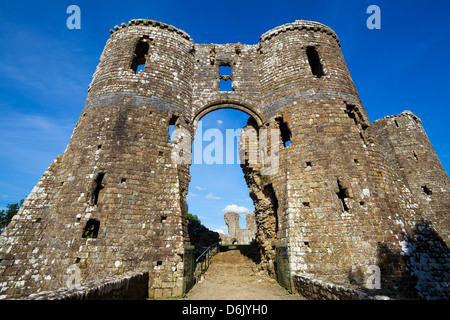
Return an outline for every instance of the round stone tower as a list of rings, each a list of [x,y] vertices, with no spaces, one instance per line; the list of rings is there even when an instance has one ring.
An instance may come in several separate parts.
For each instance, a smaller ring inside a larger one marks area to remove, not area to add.
[[[190,178],[186,165],[173,163],[171,155],[174,142],[170,141],[168,130],[170,125],[185,128],[189,124],[193,67],[192,62],[193,42],[185,32],[163,23],[146,20],[133,20],[112,30],[89,88],[89,92],[84,108],[65,152],[54,161],[23,204],[21,211],[2,235],[5,242],[1,252],[11,252],[9,260],[21,259],[15,268],[16,281],[11,281],[6,271],[1,276],[1,282],[7,280],[11,286],[5,291],[10,298],[41,291],[57,289],[66,286],[66,282],[71,273],[66,271],[71,264],[80,267],[81,283],[137,269],[150,270],[149,296],[169,296],[181,294],[183,273],[183,245],[189,243],[185,199]]]
[[[400,247],[397,239],[402,233],[401,228],[391,220],[391,214],[403,211],[399,207],[398,201],[412,201],[396,198],[400,187],[390,185],[385,176],[391,173],[373,134],[367,131],[370,123],[354,85],[342,54],[338,37],[331,29],[319,23],[307,21],[297,21],[270,30],[261,36],[258,51],[258,68],[260,76],[261,100],[265,128],[279,130],[278,167],[276,174],[260,179],[260,168],[246,164],[243,169],[254,200],[256,221],[259,225],[257,239],[266,268],[282,282],[288,284],[292,273],[312,273],[330,281],[347,282],[353,278],[353,272],[363,274],[358,284],[364,284],[366,268],[377,263],[380,245],[392,245],[396,250]],[[279,265],[288,260],[289,267]],[[388,282],[389,275],[382,280]]]
[[[341,51],[339,40],[333,30],[326,26],[316,22],[306,21],[296,21],[296,22],[283,25],[273,29],[263,34],[260,39],[260,59],[259,68],[261,76],[261,93],[264,99],[265,114],[270,117],[282,106],[288,105],[298,99],[307,100],[323,98],[346,100],[350,103],[356,104],[360,103],[359,98]]]

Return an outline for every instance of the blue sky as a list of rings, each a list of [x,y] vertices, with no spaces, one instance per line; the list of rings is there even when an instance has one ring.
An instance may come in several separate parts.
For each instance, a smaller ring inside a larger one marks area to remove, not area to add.
[[[0,1],[0,19],[2,26],[0,35],[0,208],[19,201],[27,195],[56,156],[64,152],[84,104],[89,83],[109,34],[109,29],[135,18],[146,18],[161,21],[175,26],[189,33],[196,43],[236,43],[256,44],[263,33],[279,25],[301,19],[318,21],[332,28],[340,39],[343,53],[360,96],[371,121],[409,109],[422,119],[424,128],[448,173],[450,168],[449,129],[450,112],[448,94],[450,90],[450,41],[450,2],[446,1],[345,0],[285,1],[151,1],[116,0],[100,1],[45,1]],[[189,199],[190,211],[202,217],[204,224],[214,230],[224,226],[222,211],[228,204],[253,209],[239,165],[203,168],[193,165]],[[217,125],[217,120],[222,120],[222,129],[242,125],[248,116],[238,112],[217,111],[202,118],[205,124]],[[66,27],[67,7],[74,4],[81,8],[81,30],[70,30]],[[366,27],[367,7],[374,4],[381,8],[381,30],[370,30]]]

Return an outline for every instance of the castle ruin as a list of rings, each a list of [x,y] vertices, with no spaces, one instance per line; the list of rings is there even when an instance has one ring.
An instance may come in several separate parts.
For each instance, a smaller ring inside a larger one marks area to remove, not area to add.
[[[0,298],[11,299],[65,287],[71,265],[80,267],[82,282],[101,279],[139,269],[149,270],[148,293],[150,297],[182,295],[184,246],[190,244],[186,206],[189,180],[189,163],[175,163],[171,152],[183,141],[191,141],[198,121],[209,112],[222,108],[234,108],[245,112],[251,117],[244,130],[275,129],[279,134],[279,144],[276,148],[279,166],[275,172],[265,176],[262,166],[246,161],[242,166],[255,206],[256,235],[255,244],[261,259],[261,267],[276,279],[281,279],[277,249],[282,247],[288,283],[297,274],[305,274],[331,282],[365,285],[368,265],[380,267],[382,290],[411,298],[449,297],[450,267],[449,240],[450,181],[423,128],[420,119],[409,111],[370,122],[348,70],[337,35],[326,25],[309,21],[297,21],[277,27],[263,34],[257,44],[197,44],[183,30],[157,21],[136,19],[112,29],[90,85],[88,97],[67,148],[47,169],[0,238]],[[171,143],[168,132],[170,124],[191,136],[178,136]],[[220,91],[220,79],[232,81],[232,91]],[[260,143],[244,143],[245,156]],[[231,66],[231,75],[220,75],[220,66]]]
[[[255,216],[253,212],[250,212],[245,215],[246,221],[246,228],[241,228],[239,224],[239,214],[235,212],[227,212],[223,215],[228,228],[228,235],[219,234],[221,239],[222,243],[227,244],[249,244],[255,239],[256,229],[257,231]]]

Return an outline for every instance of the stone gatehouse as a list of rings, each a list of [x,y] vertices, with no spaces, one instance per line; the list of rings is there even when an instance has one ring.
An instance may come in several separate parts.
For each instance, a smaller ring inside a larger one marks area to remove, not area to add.
[[[206,114],[219,108],[232,108],[244,111],[252,117],[243,131],[267,129],[279,133],[279,144],[265,151],[278,160],[277,170],[266,175],[262,164],[246,161],[242,166],[255,206],[256,244],[263,268],[272,276],[277,277],[276,247],[283,244],[289,274],[307,274],[332,282],[365,285],[367,266],[375,265],[381,268],[381,289],[408,297],[449,297],[449,235],[450,181],[421,124],[421,120],[410,111],[371,122],[364,109],[345,62],[337,35],[327,26],[312,21],[297,21],[277,27],[263,34],[257,44],[198,44],[182,30],[157,21],[138,19],[112,29],[89,87],[89,93],[67,149],[52,162],[0,239],[0,297],[8,299],[64,287],[69,276],[68,267],[78,265],[83,283],[139,269],[149,270],[149,296],[169,296],[182,294],[184,246],[190,244],[187,226],[186,198],[190,176],[188,163],[173,162],[172,151],[193,137],[197,122]],[[185,133],[170,141],[168,131],[171,124]],[[244,143],[245,157],[262,142]],[[232,81],[232,91],[220,91],[220,81]],[[231,66],[231,74],[221,74],[220,66]]]

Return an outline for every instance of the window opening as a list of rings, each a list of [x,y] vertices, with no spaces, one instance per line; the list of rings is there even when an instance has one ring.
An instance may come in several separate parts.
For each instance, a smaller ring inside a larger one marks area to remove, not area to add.
[[[430,195],[432,194],[432,190],[429,188],[427,188],[429,187],[425,185],[421,187],[423,188],[422,189],[425,194]]]
[[[145,66],[147,55],[149,51],[149,46],[148,42],[140,40],[136,45],[135,51],[134,52],[134,56],[131,63],[131,68],[137,75],[137,73],[145,68]]]
[[[86,224],[86,225],[83,230],[82,238],[97,238],[100,224],[100,221],[93,219],[89,219]]]
[[[354,120],[355,125],[358,125],[358,120],[357,122],[355,106],[356,105],[346,104],[346,109],[345,111],[350,118]]]
[[[311,46],[308,46],[306,50],[308,61],[310,65],[312,73],[318,78],[321,78],[324,74],[323,70],[318,53],[315,47]]]
[[[284,122],[282,117],[280,117],[276,119],[277,122],[280,130],[280,134],[284,147],[288,147],[291,143],[291,138],[292,134],[286,122]]]
[[[98,173],[95,179],[94,180],[94,186],[93,191],[91,197],[91,202],[93,205],[97,205],[98,204],[99,194],[102,189],[104,189],[104,184],[102,184],[102,181],[105,175],[105,173]]]
[[[171,143],[175,141],[175,126],[178,119],[178,116],[172,116],[169,121],[169,129],[168,127],[169,138]]]
[[[232,77],[231,66],[227,65],[222,65],[220,66],[219,66],[220,86],[220,91],[233,91],[232,84]]]
[[[348,213],[349,209],[345,201],[349,196],[349,194],[348,189],[343,187],[340,181],[338,179],[338,182],[339,192],[336,193],[338,197],[341,201],[343,206],[344,211]]]

